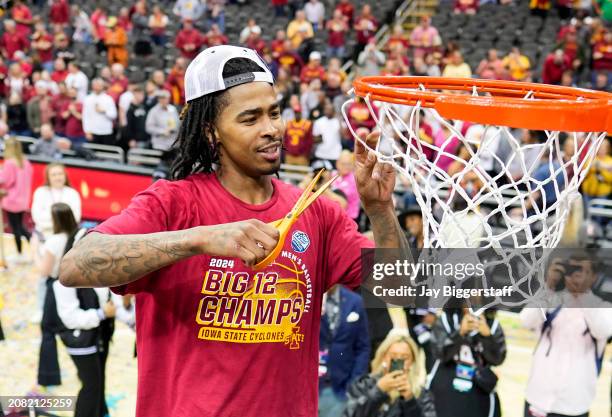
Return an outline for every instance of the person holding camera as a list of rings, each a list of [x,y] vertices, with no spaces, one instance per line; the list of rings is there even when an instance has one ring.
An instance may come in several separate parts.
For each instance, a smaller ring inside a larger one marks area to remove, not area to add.
[[[588,416],[590,406],[596,394],[596,383],[601,367],[604,350],[608,339],[612,334],[612,305],[592,294],[591,287],[596,282],[597,265],[589,255],[583,252],[573,254],[568,257],[555,257],[547,269],[544,296],[539,302],[530,303],[521,311],[520,316],[523,326],[537,332],[539,337],[534,354],[526,392],[525,417],[539,417]],[[549,307],[544,309],[546,303]]]
[[[409,336],[391,332],[379,346],[371,364],[372,373],[364,376],[353,382],[347,392],[349,401],[342,417],[436,417],[433,400],[427,391],[421,389],[420,383],[423,370],[422,360],[416,343]]]
[[[436,360],[428,377],[428,387],[433,395],[437,417],[492,417],[501,415],[499,398],[495,390],[497,377],[490,367],[501,365],[506,358],[506,345],[504,333],[494,310],[487,310],[480,314],[476,314],[468,308],[444,308],[432,330],[431,341],[431,348]]]

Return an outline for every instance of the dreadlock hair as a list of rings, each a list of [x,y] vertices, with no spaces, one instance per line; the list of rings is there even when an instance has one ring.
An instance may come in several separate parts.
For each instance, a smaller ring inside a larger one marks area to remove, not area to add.
[[[181,112],[181,125],[176,139],[172,146],[175,156],[170,169],[170,179],[179,180],[196,173],[212,173],[215,165],[219,165],[219,152],[217,140],[215,136],[215,125],[219,116],[228,103],[227,90],[224,90],[202,96],[187,103]],[[226,78],[250,72],[261,72],[262,68],[248,58],[231,58],[224,66],[222,76]]]

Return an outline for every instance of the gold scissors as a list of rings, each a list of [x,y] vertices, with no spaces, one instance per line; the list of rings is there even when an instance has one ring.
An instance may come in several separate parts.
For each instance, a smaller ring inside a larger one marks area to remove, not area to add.
[[[285,240],[291,228],[295,223],[299,217],[322,193],[326,191],[329,187],[339,176],[336,175],[320,187],[316,192],[312,193],[313,188],[317,183],[325,170],[323,168],[310,182],[302,194],[289,213],[283,218],[270,223],[279,230],[280,236],[277,244],[267,257],[254,266],[253,269],[260,270],[266,267],[272,263],[280,253],[284,245]]]

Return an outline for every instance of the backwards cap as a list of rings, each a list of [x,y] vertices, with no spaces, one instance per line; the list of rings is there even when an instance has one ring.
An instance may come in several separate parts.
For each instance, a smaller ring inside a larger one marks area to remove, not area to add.
[[[274,79],[272,74],[263,60],[254,50],[248,48],[229,45],[221,45],[208,48],[198,54],[196,58],[190,63],[185,73],[185,96],[187,102],[215,92],[222,91],[235,86],[251,82],[260,81],[267,82],[274,85]],[[232,58],[243,58],[248,59],[261,68],[261,71],[255,72],[247,72],[223,79],[223,70],[226,63]]]

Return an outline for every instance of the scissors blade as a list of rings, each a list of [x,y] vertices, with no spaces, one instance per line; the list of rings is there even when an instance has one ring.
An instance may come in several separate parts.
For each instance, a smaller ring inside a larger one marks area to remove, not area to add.
[[[318,197],[328,189],[331,185],[339,176],[337,175],[321,186],[318,190],[309,197],[299,209],[296,215],[296,218],[300,216]]]

